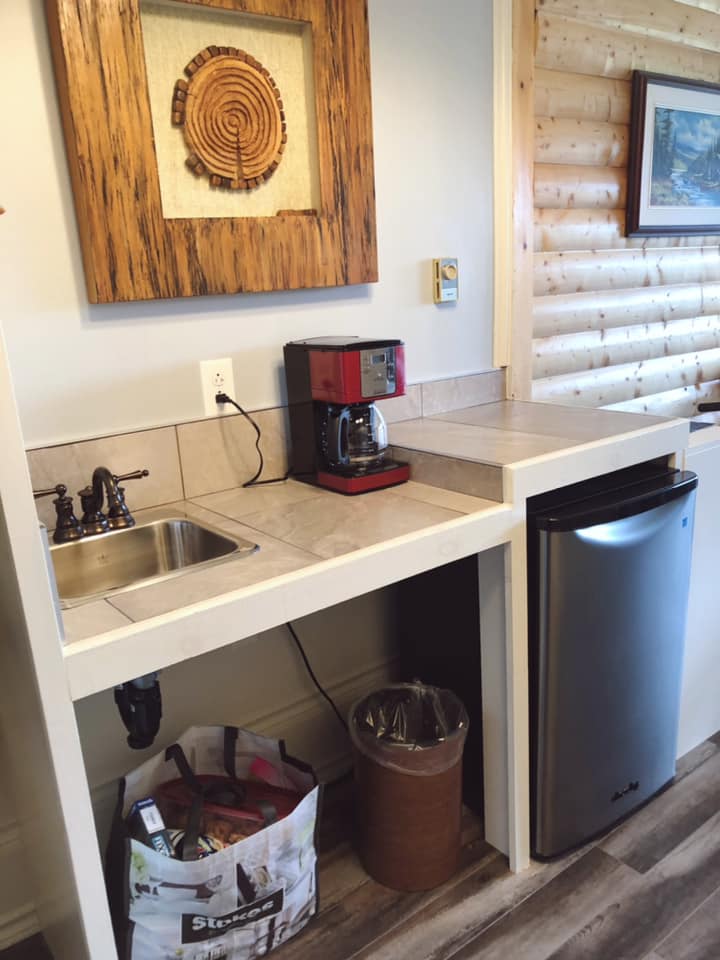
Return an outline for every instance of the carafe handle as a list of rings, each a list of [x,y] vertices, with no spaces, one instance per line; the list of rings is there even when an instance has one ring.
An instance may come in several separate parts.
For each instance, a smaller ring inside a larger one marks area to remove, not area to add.
[[[339,413],[331,412],[328,419],[328,458],[331,463],[336,463],[344,466],[349,463],[347,450],[348,442],[348,431],[350,412],[349,408],[343,407]]]

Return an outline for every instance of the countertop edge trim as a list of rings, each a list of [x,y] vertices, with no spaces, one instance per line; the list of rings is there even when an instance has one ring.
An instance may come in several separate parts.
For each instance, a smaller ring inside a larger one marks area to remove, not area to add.
[[[393,583],[432,568],[510,541],[513,512],[511,504],[498,504],[476,513],[464,515],[435,525],[236,590],[149,619],[133,622],[87,639],[68,644],[63,651],[71,698],[75,701],[111,687],[120,682],[235,643],[280,624]],[[237,613],[242,612],[242,625],[238,625]]]

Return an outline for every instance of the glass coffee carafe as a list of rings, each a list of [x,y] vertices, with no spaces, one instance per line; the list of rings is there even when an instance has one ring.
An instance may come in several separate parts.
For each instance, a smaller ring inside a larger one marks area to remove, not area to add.
[[[329,467],[344,473],[359,474],[371,469],[377,469],[384,461],[387,449],[387,428],[385,420],[378,408],[372,403],[360,403],[342,406],[329,404],[325,408],[323,429],[321,434],[323,453]]]

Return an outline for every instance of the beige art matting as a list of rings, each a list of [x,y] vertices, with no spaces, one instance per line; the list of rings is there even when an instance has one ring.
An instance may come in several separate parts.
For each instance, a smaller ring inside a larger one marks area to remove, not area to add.
[[[279,210],[319,209],[320,197],[311,28],[307,23],[193,6],[168,0],[142,0],[140,9],[150,105],[158,168],[163,216],[167,219],[181,218],[254,217],[275,216]],[[172,125],[172,100],[175,81],[184,76],[184,68],[200,50],[213,45],[235,47],[250,54],[270,72],[281,93],[287,127],[287,141],[281,162],[271,178],[250,191],[236,191],[210,187],[207,176],[195,176],[186,164],[188,151],[181,127]]]

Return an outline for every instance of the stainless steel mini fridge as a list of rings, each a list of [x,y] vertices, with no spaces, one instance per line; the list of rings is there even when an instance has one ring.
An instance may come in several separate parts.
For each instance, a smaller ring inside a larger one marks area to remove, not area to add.
[[[529,638],[531,703],[531,841],[534,857],[555,857],[607,829],[662,789],[674,777],[684,639],[691,553],[696,474],[646,464],[529,500],[528,506]]]

